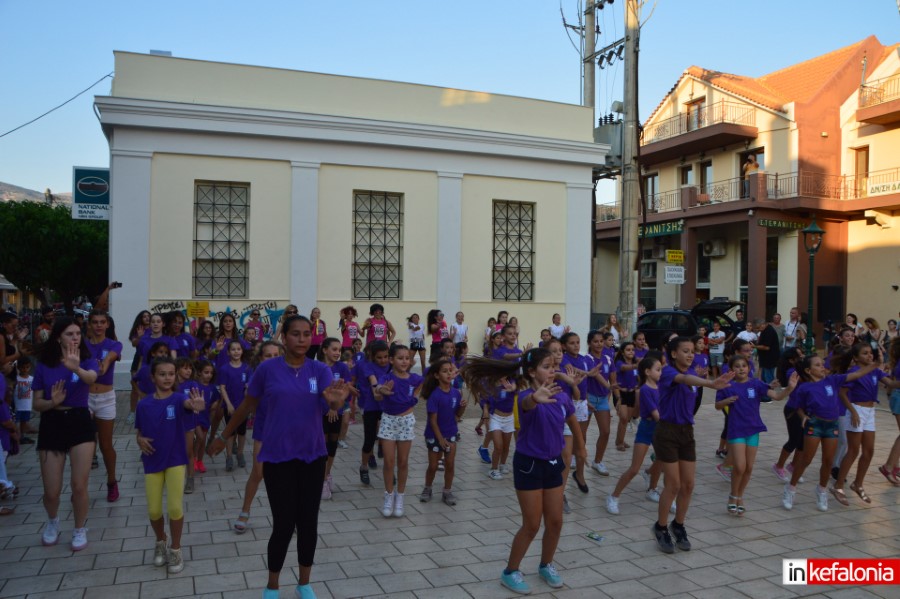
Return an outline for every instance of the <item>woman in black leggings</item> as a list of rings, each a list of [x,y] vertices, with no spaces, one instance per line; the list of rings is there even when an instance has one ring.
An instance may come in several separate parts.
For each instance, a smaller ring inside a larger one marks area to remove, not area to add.
[[[299,566],[299,584],[295,594],[302,599],[312,599],[316,596],[309,584],[317,540],[317,522],[327,455],[322,426],[323,398],[330,409],[338,410],[349,395],[349,385],[342,380],[333,381],[330,369],[322,363],[305,357],[311,342],[311,325],[309,320],[301,316],[294,316],[285,320],[284,331],[285,356],[261,363],[250,380],[245,398],[224,430],[211,445],[209,451],[211,456],[221,452],[225,447],[224,437],[232,434],[261,401],[266,404],[267,418],[258,460],[263,466],[263,476],[273,516],[273,529],[268,545],[269,580],[263,595],[264,599],[278,597],[279,579],[293,532],[297,531],[297,550]]]

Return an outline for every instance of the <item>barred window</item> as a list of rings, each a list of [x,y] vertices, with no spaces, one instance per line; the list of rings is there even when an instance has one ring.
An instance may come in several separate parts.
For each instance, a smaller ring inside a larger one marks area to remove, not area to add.
[[[197,182],[195,192],[193,283],[195,298],[245,298],[248,294],[248,225],[250,188],[247,184],[220,182]]]
[[[493,205],[493,300],[530,301],[534,299],[534,204],[502,201],[495,201]]]
[[[403,195],[399,193],[356,190],[354,194],[353,212],[354,216],[353,223],[354,229],[352,285],[354,299],[401,299],[402,289],[403,209]]]

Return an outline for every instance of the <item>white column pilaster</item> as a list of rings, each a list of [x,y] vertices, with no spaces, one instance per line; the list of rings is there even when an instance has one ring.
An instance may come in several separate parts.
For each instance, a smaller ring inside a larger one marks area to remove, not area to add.
[[[584,339],[590,326],[591,262],[591,238],[594,233],[591,225],[594,206],[592,193],[593,187],[591,183],[567,183],[566,222],[566,278],[565,297],[566,307],[565,322]]]
[[[298,306],[301,314],[307,314],[318,303],[317,284],[318,200],[320,163],[292,161],[291,204],[290,273],[290,301]]]
[[[438,172],[437,270],[436,293],[437,307],[445,312],[448,323],[454,320],[454,315],[461,307],[461,272],[462,208],[462,189],[463,173]]]

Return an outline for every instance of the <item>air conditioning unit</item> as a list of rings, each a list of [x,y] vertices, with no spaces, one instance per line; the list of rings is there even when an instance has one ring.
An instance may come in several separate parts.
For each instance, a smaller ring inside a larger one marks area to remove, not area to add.
[[[726,243],[724,238],[714,238],[703,243],[703,253],[704,257],[722,257],[726,255]]]
[[[660,244],[654,244],[653,251],[652,255],[654,259],[666,259],[666,252],[668,248],[664,245]]]

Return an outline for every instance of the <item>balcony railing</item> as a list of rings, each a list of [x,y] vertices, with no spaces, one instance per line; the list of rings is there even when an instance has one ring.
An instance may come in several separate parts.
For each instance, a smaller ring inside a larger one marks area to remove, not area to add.
[[[900,98],[900,73],[888,77],[871,81],[861,86],[859,93],[859,108],[865,108]]]
[[[705,127],[722,123],[729,123],[750,126],[755,126],[755,109],[746,105],[722,100],[710,105],[706,105],[688,112],[681,112],[674,116],[650,125],[644,132],[643,140],[645,144],[663,140]]]

